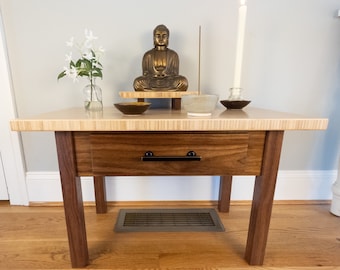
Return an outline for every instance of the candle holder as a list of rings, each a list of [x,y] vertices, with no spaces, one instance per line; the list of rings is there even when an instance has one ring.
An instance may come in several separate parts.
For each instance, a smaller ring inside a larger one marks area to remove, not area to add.
[[[228,109],[242,109],[250,103],[251,101],[243,99],[242,94],[243,89],[241,88],[230,88],[230,95],[228,99],[226,100],[221,100],[220,103]]]

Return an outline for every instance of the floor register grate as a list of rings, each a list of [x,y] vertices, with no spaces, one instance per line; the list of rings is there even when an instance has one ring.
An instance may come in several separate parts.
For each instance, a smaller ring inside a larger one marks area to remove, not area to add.
[[[187,232],[191,231],[212,232],[220,232],[224,231],[224,227],[218,216],[218,215],[215,209],[198,208],[190,209],[184,209],[120,209],[115,227],[115,231],[120,232],[172,232]]]

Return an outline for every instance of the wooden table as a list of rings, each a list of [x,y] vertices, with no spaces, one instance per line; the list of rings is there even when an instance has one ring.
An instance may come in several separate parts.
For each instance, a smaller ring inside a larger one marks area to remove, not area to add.
[[[245,256],[246,261],[251,265],[263,265],[277,174],[284,131],[289,130],[322,130],[327,128],[328,120],[304,117],[297,115],[251,108],[241,110],[216,110],[211,117],[189,117],[183,112],[175,110],[150,110],[139,116],[124,116],[114,108],[106,108],[100,113],[87,113],[81,108],[72,109],[49,113],[28,119],[17,119],[10,122],[13,131],[51,131],[55,132],[67,227],[72,267],[83,267],[88,265],[89,261],[80,176],[94,176],[97,212],[106,212],[105,189],[103,180],[105,176],[180,175],[221,175],[219,203],[218,209],[225,212],[229,210],[231,184],[233,175],[252,175],[256,176]]]

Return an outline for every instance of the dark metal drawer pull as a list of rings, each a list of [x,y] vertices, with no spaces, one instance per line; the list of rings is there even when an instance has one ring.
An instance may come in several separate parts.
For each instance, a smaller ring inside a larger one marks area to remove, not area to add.
[[[186,156],[154,156],[154,155],[152,151],[147,151],[141,159],[143,161],[200,161],[201,159],[201,157],[196,155],[197,154],[193,151],[189,151]]]

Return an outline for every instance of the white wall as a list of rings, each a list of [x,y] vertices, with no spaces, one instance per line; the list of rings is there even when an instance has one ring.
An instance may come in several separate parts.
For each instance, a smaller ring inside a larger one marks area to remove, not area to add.
[[[219,187],[219,177],[197,176],[188,176],[186,177],[138,177],[106,177],[106,186],[107,192],[106,197],[108,201],[186,201],[190,200],[195,201],[212,201],[218,199]],[[330,187],[336,178],[336,171],[280,171],[277,180],[277,185],[274,200],[330,200],[332,196]],[[27,177],[29,202],[49,202],[62,201],[62,197],[59,174],[58,172],[28,172]],[[235,176],[233,179],[231,200],[252,200],[254,182],[255,178],[252,176]],[[94,201],[94,190],[92,177],[82,177],[82,189],[84,201]]]
[[[197,89],[197,72],[198,26],[202,25],[202,48],[201,89],[206,92],[219,94],[221,99],[225,99],[232,84],[234,63],[238,0],[174,0],[161,3],[155,0],[126,0],[122,1],[104,0],[91,1],[87,0],[0,0],[8,44],[9,56],[19,116],[23,117],[38,113],[74,106],[82,106],[81,91],[86,81],[75,84],[66,79],[57,82],[56,77],[64,65],[64,54],[68,51],[64,43],[72,36],[82,37],[84,28],[92,29],[99,38],[98,43],[107,50],[102,62],[104,66],[104,77],[100,84],[104,92],[104,105],[110,106],[119,100],[118,91],[131,90],[133,79],[141,74],[141,60],[143,53],[152,47],[152,30],[157,24],[164,23],[170,28],[170,47],[179,52],[181,63],[180,72],[189,79],[189,90]],[[340,0],[248,0],[248,11],[242,85],[254,106],[330,118],[328,131],[308,132],[286,132],[280,168],[281,171],[331,171],[337,168],[339,146],[340,106],[336,106],[340,99],[340,19],[336,17],[340,4]],[[33,172],[57,171],[56,150],[52,133],[28,133],[23,135],[24,149],[28,171]],[[214,180],[207,182],[205,188],[212,189],[215,184]]]

